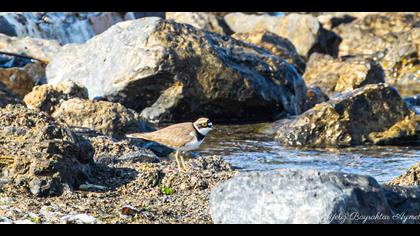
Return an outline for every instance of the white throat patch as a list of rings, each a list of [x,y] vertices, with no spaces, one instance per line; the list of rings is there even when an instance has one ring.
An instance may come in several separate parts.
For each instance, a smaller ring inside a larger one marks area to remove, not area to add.
[[[193,124],[196,130],[202,135],[207,136],[205,135],[209,134],[207,133],[213,129],[208,127],[204,128],[199,128],[194,124]]]

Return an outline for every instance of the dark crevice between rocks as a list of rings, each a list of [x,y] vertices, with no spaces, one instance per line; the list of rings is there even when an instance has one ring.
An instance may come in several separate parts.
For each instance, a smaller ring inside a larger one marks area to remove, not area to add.
[[[33,63],[40,63],[44,65],[46,64],[46,63],[38,59],[31,57],[23,55],[12,53],[0,51],[0,68],[10,68],[17,67],[21,68],[28,64]]]
[[[320,32],[316,43],[309,51],[307,60],[309,59],[309,55],[313,54],[314,53],[318,53],[331,55],[332,57],[337,58],[338,56],[339,50],[339,46],[341,43],[343,39],[336,33],[332,31],[322,28]]]

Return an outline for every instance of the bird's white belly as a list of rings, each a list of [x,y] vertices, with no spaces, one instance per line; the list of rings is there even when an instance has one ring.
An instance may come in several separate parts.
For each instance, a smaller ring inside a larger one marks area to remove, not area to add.
[[[189,151],[191,150],[198,149],[201,144],[202,143],[204,139],[203,139],[200,141],[199,142],[195,136],[194,135],[194,139],[188,143],[183,147],[182,147],[177,150],[184,151]]]

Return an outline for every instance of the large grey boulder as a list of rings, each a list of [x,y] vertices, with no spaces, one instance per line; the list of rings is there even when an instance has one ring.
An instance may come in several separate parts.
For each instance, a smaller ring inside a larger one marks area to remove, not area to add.
[[[210,196],[210,210],[214,223],[251,223],[255,224],[264,223],[310,223],[314,224],[337,223],[401,223],[402,221],[393,215],[397,212],[401,213],[404,208],[398,208],[395,212],[388,202],[387,195],[391,198],[393,206],[398,206],[397,201],[403,198],[399,193],[403,195],[404,191],[394,192],[390,190],[385,191],[373,177],[352,174],[338,173],[325,173],[315,170],[302,170],[280,169],[275,171],[242,173],[221,184],[213,190]],[[419,200],[418,196],[413,198],[404,204],[415,206],[414,202]],[[420,208],[412,208],[411,214],[419,214]]]
[[[191,120],[204,115],[218,121],[271,119],[281,114],[298,114],[305,99],[306,87],[302,78],[290,65],[279,57],[272,55],[263,49],[226,36],[200,30],[186,24],[181,24],[153,17],[148,17],[143,19],[119,23],[102,34],[95,37],[84,44],[64,46],[47,67],[47,78],[49,83],[54,84],[69,79],[87,88],[91,99],[100,97],[112,102],[118,102],[141,113],[142,117],[152,121],[170,121]]]

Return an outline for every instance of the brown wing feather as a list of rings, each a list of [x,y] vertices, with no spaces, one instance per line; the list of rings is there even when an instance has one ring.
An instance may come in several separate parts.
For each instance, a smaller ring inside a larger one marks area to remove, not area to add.
[[[159,143],[169,147],[176,148],[182,147],[187,143],[191,141],[193,137],[189,134],[194,130],[192,123],[187,122],[185,123],[181,123],[173,125],[167,127],[153,132],[133,134],[129,135],[129,137],[140,138]]]

